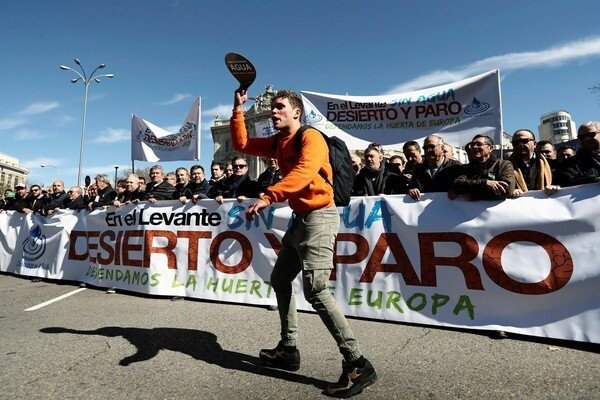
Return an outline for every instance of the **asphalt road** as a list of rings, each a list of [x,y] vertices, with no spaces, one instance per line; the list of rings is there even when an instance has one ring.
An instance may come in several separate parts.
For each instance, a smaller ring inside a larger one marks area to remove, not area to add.
[[[257,356],[260,348],[274,346],[278,340],[278,314],[261,307],[183,299],[179,301],[120,292],[108,294],[102,289],[88,288],[35,310],[25,310],[79,289],[76,283],[56,281],[32,282],[28,279],[1,273],[0,281],[0,399],[320,399],[326,385],[337,380],[341,371],[341,358],[333,341],[316,315],[301,312],[299,346],[303,363],[300,370],[293,373],[264,367]],[[351,318],[350,322],[365,354],[378,370],[379,382],[354,398],[364,399],[600,399],[600,345],[517,336],[502,340],[494,340],[485,332],[453,330]]]

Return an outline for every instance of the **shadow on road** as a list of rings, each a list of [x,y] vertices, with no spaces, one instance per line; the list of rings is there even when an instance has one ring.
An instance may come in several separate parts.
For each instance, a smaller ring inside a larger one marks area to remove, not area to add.
[[[53,334],[66,333],[78,335],[90,335],[110,337],[122,337],[128,341],[137,348],[137,352],[124,358],[118,363],[122,366],[128,366],[133,363],[149,360],[158,354],[160,350],[169,350],[186,354],[196,359],[228,369],[232,369],[294,382],[312,385],[320,389],[325,389],[328,383],[322,380],[266,367],[258,357],[231,351],[224,350],[217,340],[217,336],[209,332],[189,329],[169,328],[154,328],[150,329],[119,327],[110,326],[92,330],[79,330],[60,327],[41,328],[40,332]]]

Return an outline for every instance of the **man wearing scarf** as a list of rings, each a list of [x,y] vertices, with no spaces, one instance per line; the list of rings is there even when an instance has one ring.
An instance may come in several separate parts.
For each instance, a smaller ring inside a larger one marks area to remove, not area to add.
[[[510,160],[513,165],[516,186],[512,197],[519,197],[524,193],[530,190],[544,190],[547,195],[551,195],[560,189],[560,186],[551,184],[553,179],[550,165],[544,156],[535,150],[536,146],[535,136],[533,132],[527,129],[519,129],[514,134],[512,138],[513,151]]]

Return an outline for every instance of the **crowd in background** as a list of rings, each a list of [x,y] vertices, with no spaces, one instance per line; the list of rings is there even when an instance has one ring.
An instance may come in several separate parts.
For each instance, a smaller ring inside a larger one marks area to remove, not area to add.
[[[494,142],[488,135],[476,135],[465,147],[469,162],[464,164],[453,158],[453,148],[439,135],[428,135],[421,145],[415,141],[405,142],[402,155],[396,155],[386,158],[384,147],[374,142],[366,148],[362,157],[351,153],[352,163],[356,175],[352,196],[407,194],[414,200],[420,200],[423,192],[446,192],[451,200],[460,196],[472,200],[487,200],[517,197],[530,190],[543,190],[549,196],[564,187],[600,181],[600,122],[591,121],[581,125],[578,130],[579,148],[577,152],[570,146],[556,147],[547,140],[536,141],[534,133],[527,129],[519,129],[512,136],[513,149],[497,157],[493,154]],[[88,187],[71,186],[67,190],[61,180],[55,181],[47,191],[35,183],[28,189],[24,183],[17,183],[13,189],[6,189],[0,204],[0,210],[14,210],[24,213],[36,213],[47,216],[61,209],[90,210],[146,201],[179,200],[182,204],[210,198],[221,204],[225,198],[242,200],[259,197],[268,187],[282,180],[276,158],[268,159],[265,171],[255,178],[250,176],[247,159],[237,155],[227,164],[214,161],[210,167],[210,179],[206,178],[204,168],[199,165],[178,168],[173,172],[166,173],[160,165],[151,166],[148,178],[132,174],[112,185],[109,175],[99,173]]]

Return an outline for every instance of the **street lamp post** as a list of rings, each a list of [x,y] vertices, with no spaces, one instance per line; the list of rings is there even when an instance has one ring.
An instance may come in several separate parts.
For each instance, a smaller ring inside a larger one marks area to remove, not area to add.
[[[119,167],[120,166],[116,166],[114,167],[115,169],[115,177],[114,181],[115,189],[117,188],[117,175]]]
[[[74,59],[74,61],[79,67],[81,69],[81,73],[69,67],[63,65],[59,66],[61,70],[67,70],[72,71],[80,77],[71,80],[72,83],[76,83],[80,80],[84,83],[85,87],[83,118],[81,134],[80,157],[78,171],[77,186],[81,186],[81,180],[84,144],[85,129],[86,123],[87,105],[89,84],[92,82],[101,83],[100,77],[114,78],[114,74],[109,74],[93,75],[100,69],[105,68],[106,64],[100,64],[88,77],[85,72],[78,58]]]
[[[57,179],[60,180],[60,173],[59,168],[53,165],[47,164],[42,164],[39,166],[43,168],[48,167],[52,167],[56,169],[57,175]]]

